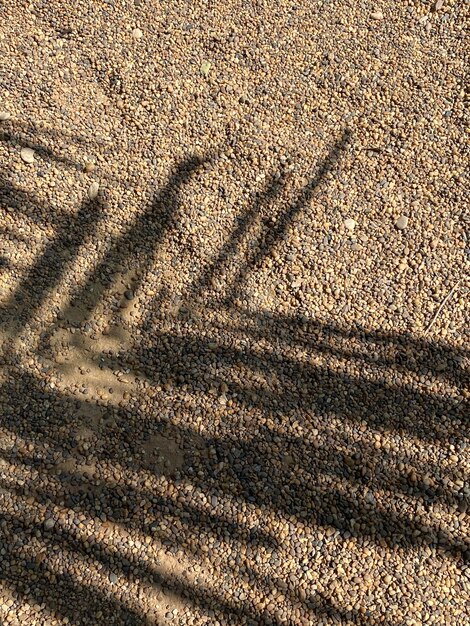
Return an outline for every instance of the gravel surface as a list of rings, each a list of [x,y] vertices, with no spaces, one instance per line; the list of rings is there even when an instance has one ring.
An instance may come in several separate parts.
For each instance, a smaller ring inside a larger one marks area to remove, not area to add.
[[[405,626],[470,624],[470,500],[468,246],[469,226],[465,94],[468,15],[461,0],[244,2],[10,0],[0,4],[0,622],[10,625],[318,625]]]

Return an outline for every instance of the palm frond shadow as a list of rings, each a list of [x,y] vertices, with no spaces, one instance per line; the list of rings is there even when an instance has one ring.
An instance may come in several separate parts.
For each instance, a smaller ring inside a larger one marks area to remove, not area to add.
[[[206,615],[245,624],[282,624],[274,611],[257,610],[249,600],[229,604],[219,593],[168,574],[101,541],[84,541],[84,534],[59,523],[50,533],[36,534],[37,521],[26,506],[38,506],[101,523],[100,519],[145,535],[152,534],[168,554],[207,563],[207,541],[232,543],[238,550],[271,551],[273,568],[282,557],[283,543],[273,531],[244,523],[215,504],[199,506],[168,495],[168,486],[186,482],[210,501],[242,503],[251,510],[270,510],[281,519],[296,519],[312,529],[331,528],[339,538],[354,538],[403,550],[431,547],[460,563],[469,556],[469,543],[456,529],[422,522],[418,511],[439,504],[455,510],[466,501],[462,490],[446,485],[455,477],[451,469],[424,468],[420,459],[403,458],[399,445],[392,449],[376,448],[373,437],[350,437],[354,429],[417,439],[429,446],[465,445],[468,409],[462,396],[443,396],[420,385],[403,384],[402,374],[429,375],[457,389],[464,385],[469,352],[402,333],[394,334],[322,323],[302,317],[248,312],[234,303],[247,275],[257,269],[312,197],[327,172],[336,166],[350,139],[346,132],[295,200],[275,222],[263,222],[253,252],[225,286],[224,298],[207,298],[207,309],[231,311],[238,322],[221,331],[206,321],[176,320],[171,330],[152,332],[160,301],[173,286],[165,284],[143,321],[140,339],[118,352],[93,355],[103,370],[123,369],[139,379],[141,397],[117,404],[45,387],[39,375],[18,364],[18,356],[6,351],[1,360],[7,372],[0,391],[4,427],[24,443],[2,452],[3,463],[20,472],[26,469],[42,479],[17,485],[13,477],[3,478],[0,489],[18,500],[18,515],[7,513],[0,529],[6,548],[1,563],[14,563],[3,571],[4,580],[26,601],[44,602],[48,610],[79,624],[155,624],[131,594],[124,599],[73,578],[72,569],[55,571],[54,560],[24,561],[22,548],[35,536],[49,554],[63,553],[92,561],[104,572],[118,571],[120,576],[135,579],[143,590],[152,585],[175,594]],[[155,260],[140,253],[159,246],[176,225],[181,210],[180,193],[205,161],[193,156],[177,166],[166,185],[119,239],[111,245],[73,298],[87,303],[86,312],[75,328],[81,329],[111,286],[113,269],[120,264],[141,263],[135,291]],[[48,293],[58,286],[63,276],[62,250],[73,261],[102,216],[102,206],[97,202],[83,204],[73,221],[56,229],[56,235],[25,276],[2,312],[3,322],[15,317],[14,331],[18,336],[39,311]],[[204,296],[213,277],[222,280],[242,241],[249,237],[260,212],[277,201],[284,180],[273,178],[254,200],[220,254],[191,284],[187,295]],[[367,626],[370,615],[338,606],[324,594],[297,596],[278,581],[241,562],[240,571],[261,594],[281,589],[289,602],[302,604],[311,619],[327,616]],[[184,461],[174,469],[151,465],[142,453],[149,435],[176,442]],[[225,419],[228,426],[217,434],[204,434],[192,424],[171,418],[179,411],[197,411],[200,399],[208,410],[207,419]],[[98,408],[101,416],[92,453],[78,448],[76,437],[77,417]],[[327,356],[354,363],[361,374],[331,369],[321,361]],[[59,322],[43,334],[41,344],[47,357],[55,331],[67,325]],[[387,508],[375,495],[379,488],[407,506]],[[90,474],[64,469],[63,463],[71,458],[78,467],[95,464]],[[335,418],[345,429],[322,428],[322,417]],[[226,406],[218,403],[221,372],[224,376]],[[16,189],[4,181],[0,193],[14,199]],[[228,559],[218,564],[224,576],[234,576]],[[115,467],[119,478],[111,480],[106,472]],[[170,401],[174,413],[164,412]],[[88,285],[98,285],[90,296]]]

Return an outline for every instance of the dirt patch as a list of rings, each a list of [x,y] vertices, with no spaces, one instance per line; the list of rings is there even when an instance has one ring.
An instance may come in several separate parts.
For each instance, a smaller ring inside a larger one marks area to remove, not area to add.
[[[182,450],[175,441],[158,434],[150,436],[148,440],[143,443],[143,464],[145,468],[153,472],[158,473],[172,474],[176,471],[182,468],[184,461],[184,454]]]

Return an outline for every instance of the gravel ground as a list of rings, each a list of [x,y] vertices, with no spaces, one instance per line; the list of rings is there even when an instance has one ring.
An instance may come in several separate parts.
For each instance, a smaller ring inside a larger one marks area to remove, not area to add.
[[[470,624],[469,346],[468,191],[465,97],[466,13],[463,0],[376,0],[157,2],[153,0],[8,1],[0,4],[0,412],[0,622],[10,625],[318,625],[405,626]]]

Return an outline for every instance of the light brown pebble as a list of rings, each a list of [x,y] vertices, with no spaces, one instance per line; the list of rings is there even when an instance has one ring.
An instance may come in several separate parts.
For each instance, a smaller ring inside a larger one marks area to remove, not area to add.
[[[344,225],[346,229],[352,232],[355,229],[356,225],[356,221],[353,219],[349,218],[345,220],[344,221]]]
[[[384,18],[384,16],[382,12],[380,11],[376,11],[372,13],[371,14],[371,18],[374,20],[383,20]]]
[[[90,161],[88,161],[85,163],[84,170],[86,173],[92,173],[95,169],[96,167],[94,163]]]
[[[34,162],[35,156],[34,150],[30,148],[23,148],[21,151],[20,155],[22,159],[24,162],[30,164]]]
[[[100,187],[98,182],[94,181],[89,187],[88,192],[88,196],[90,200],[96,199],[98,195]]]
[[[9,119],[10,119],[11,115],[8,111],[0,111],[0,121],[5,121]]]
[[[136,28],[132,31],[132,35],[134,39],[140,39],[143,37],[143,33],[141,29],[137,28]]]
[[[211,68],[211,63],[208,61],[204,61],[201,65],[201,72],[204,76],[208,76],[209,72]]]
[[[395,224],[396,228],[400,230],[404,230],[406,229],[408,225],[409,219],[407,216],[402,215],[396,220]]]

